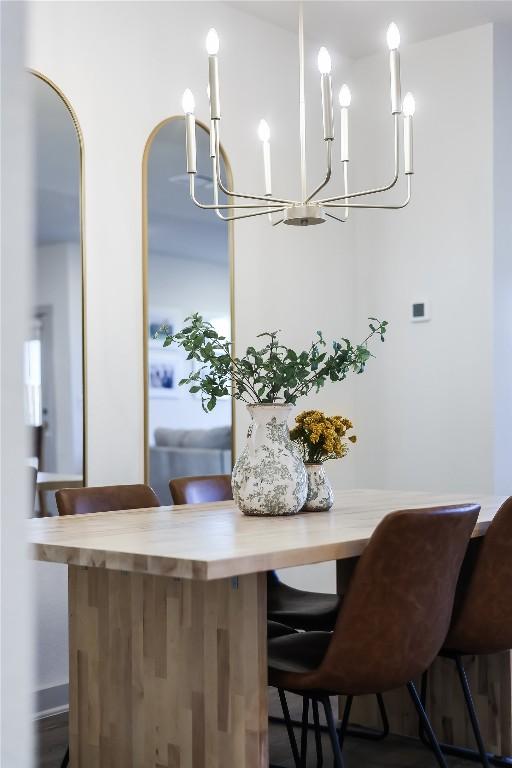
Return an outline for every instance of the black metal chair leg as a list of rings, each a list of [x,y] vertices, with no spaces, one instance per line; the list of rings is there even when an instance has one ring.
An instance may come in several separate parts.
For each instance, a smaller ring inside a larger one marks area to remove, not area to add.
[[[425,670],[422,675],[421,680],[420,696],[421,704],[426,712],[427,697],[428,679],[428,670]],[[418,723],[418,736],[425,746],[430,747],[430,743],[427,737],[426,737],[422,719],[419,716]]]
[[[308,696],[303,696],[302,728],[301,731],[301,746],[300,761],[301,768],[307,768],[307,753],[308,731],[309,700]]]
[[[279,696],[283,713],[284,719],[293,756],[295,767],[300,768],[300,757],[290,715],[285,693],[283,689],[278,689]]]
[[[343,749],[344,740],[346,735],[347,729],[349,722],[351,709],[353,701],[353,696],[347,696],[345,706],[343,712],[341,723],[339,730],[339,741],[340,749]]]
[[[478,719],[475,709],[469,684],[464,666],[460,655],[455,655],[455,661],[465,700],[473,731],[482,763],[485,768],[489,768],[489,760],[484,746]]]
[[[341,750],[335,725],[330,701],[329,697],[323,697],[322,702],[325,713],[330,739],[334,757],[334,768],[343,768],[343,762]]]
[[[323,754],[321,736],[320,721],[319,717],[318,700],[316,699],[312,699],[312,703],[313,715],[315,730],[315,741],[317,760],[317,768],[322,768],[323,764]]]
[[[388,736],[390,731],[388,718],[382,694],[378,693],[376,697],[382,724],[382,730],[374,730],[376,729],[355,725],[350,728],[347,720],[345,731],[342,737],[342,743],[345,736],[349,735],[354,737],[372,741],[379,741],[384,739]]]
[[[68,747],[65,754],[63,759],[61,763],[61,768],[67,768],[69,765],[69,747]]]
[[[376,696],[380,714],[383,727],[382,733],[380,735],[380,739],[386,738],[389,734],[390,731],[389,722],[382,694],[378,693]]]
[[[488,768],[492,765],[502,768],[507,768],[512,767],[512,758],[509,756],[499,756],[486,753],[484,747],[480,729],[473,703],[465,670],[462,665],[462,659],[459,658],[462,671],[457,664],[458,671],[470,717],[473,725],[473,714],[474,714],[477,728],[473,728],[478,747],[478,751],[466,747],[462,747],[452,744],[440,743],[440,749],[444,754],[451,755],[472,761],[481,762],[484,768]],[[428,672],[424,672],[422,676],[421,687],[421,701],[424,708],[426,709],[428,679]],[[419,736],[425,745],[430,748],[430,743],[426,736],[421,719],[420,717],[419,724]],[[451,654],[446,656],[457,663],[457,654]],[[466,692],[466,686],[471,701],[471,705],[467,704],[468,700]]]
[[[408,681],[407,686],[409,693],[429,739],[432,748],[440,768],[447,768],[447,764],[441,751],[440,746],[421,701],[413,681]]]

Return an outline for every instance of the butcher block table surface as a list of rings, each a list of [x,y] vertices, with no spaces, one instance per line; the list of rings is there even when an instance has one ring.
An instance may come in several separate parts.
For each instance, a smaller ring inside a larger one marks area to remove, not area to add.
[[[400,491],[356,490],[335,492],[335,507],[328,513],[299,514],[291,517],[245,517],[231,502],[102,513],[70,517],[29,520],[29,539],[33,559],[69,565],[70,687],[70,753],[72,768],[263,768],[268,765],[266,626],[266,570],[333,560],[339,561],[338,567],[360,555],[380,520],[389,512],[400,509],[479,503],[482,510],[473,536],[482,536],[505,497]]]
[[[470,494],[439,494],[399,491],[355,490],[335,492],[335,507],[329,513],[311,513],[282,517],[252,517],[242,515],[233,502],[224,502],[84,515],[30,521],[30,539],[34,546],[34,558],[46,561],[175,576],[190,579],[208,580],[360,555],[380,520],[392,510],[478,502],[482,508],[475,535],[482,535],[505,497],[483,496],[477,498]]]

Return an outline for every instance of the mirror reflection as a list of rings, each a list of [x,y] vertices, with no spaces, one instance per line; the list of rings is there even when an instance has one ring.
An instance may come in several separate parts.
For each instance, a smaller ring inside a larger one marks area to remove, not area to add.
[[[57,488],[83,485],[84,470],[83,318],[81,216],[81,141],[72,115],[62,96],[40,76],[29,74],[35,128],[33,138],[34,186],[32,190],[34,201],[34,249],[35,269],[29,337],[25,345],[25,404],[26,420],[29,430],[29,464],[37,470],[36,514],[55,514],[53,496]]]
[[[193,312],[199,312],[227,337],[231,338],[231,259],[228,227],[214,213],[206,214],[195,206],[189,199],[185,152],[185,121],[174,117],[160,126],[146,152],[147,194],[147,330],[147,403],[146,437],[149,444],[149,481],[164,505],[170,503],[169,480],[183,476],[229,474],[232,467],[232,406],[230,398],[222,399],[212,413],[202,411],[200,396],[191,394],[177,382],[191,371],[192,364],[181,350],[162,347],[162,341],[153,338],[156,331],[164,324],[176,331],[183,325],[183,320]],[[208,132],[197,125],[198,172],[195,186],[200,200],[211,201],[213,189]]]

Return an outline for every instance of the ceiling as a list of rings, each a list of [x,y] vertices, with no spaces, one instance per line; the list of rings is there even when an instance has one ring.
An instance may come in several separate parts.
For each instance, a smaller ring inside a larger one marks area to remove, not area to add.
[[[400,28],[403,44],[412,43],[495,21],[512,23],[512,0],[405,0],[398,2],[383,0],[304,0],[304,20],[306,37],[313,42],[329,47],[350,58],[356,59],[380,51],[384,45],[387,25],[394,20]],[[230,0],[229,4],[260,19],[274,24],[293,32],[297,31],[298,3],[293,0]]]
[[[184,120],[171,120],[161,128],[154,139],[150,150],[148,168],[149,248],[151,252],[172,253],[177,256],[222,264],[228,263],[227,227],[214,212],[201,210],[189,198],[189,182],[186,170],[185,141],[185,129]],[[209,134],[198,127],[196,131],[197,157],[196,197],[202,202],[209,203],[213,202],[213,190],[209,141]]]
[[[70,242],[78,242],[80,235],[79,204],[80,162],[80,148],[77,134],[69,112],[61,98],[46,82],[30,74],[32,98],[34,141],[36,236],[38,244]]]

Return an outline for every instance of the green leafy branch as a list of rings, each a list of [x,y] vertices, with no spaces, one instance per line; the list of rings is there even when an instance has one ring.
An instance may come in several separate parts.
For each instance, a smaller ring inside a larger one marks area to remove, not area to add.
[[[376,335],[383,342],[388,323],[370,317],[369,334],[361,343],[354,345],[346,338],[332,342],[332,350],[329,354],[321,331],[317,331],[317,337],[305,351],[297,352],[279,342],[279,331],[265,332],[256,337],[262,340],[263,347],[248,346],[243,357],[233,356],[231,342],[216,331],[213,325],[196,313],[185,319],[185,328],[171,335],[164,327],[158,333],[165,333],[164,348],[174,344],[182,348],[187,354],[187,359],[199,363],[198,368],[178,384],[188,385],[191,393],[201,393],[202,405],[205,411],[212,411],[219,398],[228,395],[244,402],[265,404],[280,403],[295,404],[298,398],[314,390],[318,392],[328,380],[334,382],[344,380],[350,372],[359,374],[363,372],[368,361],[372,355],[368,348],[369,341]]]

